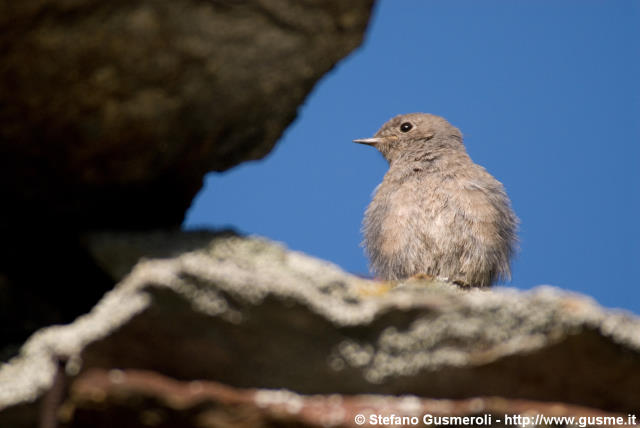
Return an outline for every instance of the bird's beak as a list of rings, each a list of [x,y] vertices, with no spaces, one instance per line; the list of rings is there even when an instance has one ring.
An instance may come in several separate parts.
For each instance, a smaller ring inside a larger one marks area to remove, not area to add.
[[[353,140],[353,142],[363,144],[374,146],[382,142],[384,140],[381,138],[366,138],[364,139],[357,139]]]

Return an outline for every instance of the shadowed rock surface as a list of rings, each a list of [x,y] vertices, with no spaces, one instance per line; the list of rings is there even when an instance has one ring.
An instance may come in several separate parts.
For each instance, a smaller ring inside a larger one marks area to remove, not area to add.
[[[70,426],[86,426],[84,415],[102,411],[129,415],[164,407],[186,418],[193,407],[162,403],[169,399],[154,386],[123,385],[141,407],[123,402],[104,377],[122,381],[123,373],[152,372],[184,387],[192,381],[216,382],[240,389],[286,390],[301,394],[342,394],[410,394],[430,399],[463,400],[481,397],[503,397],[511,405],[521,400],[538,403],[557,402],[600,414],[637,412],[640,395],[640,320],[629,314],[605,311],[590,299],[546,286],[526,293],[507,289],[463,291],[441,282],[410,281],[393,289],[391,284],[368,281],[346,274],[334,266],[262,240],[234,236],[179,233],[100,235],[88,239],[102,267],[119,277],[147,247],[162,258],[179,249],[194,249],[175,257],[142,260],[91,312],[70,325],[44,329],[29,339],[20,356],[0,369],[0,425],[30,426],[50,401],[65,409]],[[233,416],[235,405],[209,397],[222,412]],[[98,411],[87,388],[99,388]],[[121,249],[125,247],[133,248],[130,257]],[[301,399],[292,394],[292,406]],[[103,373],[98,381],[91,373]]]
[[[371,395],[341,396],[336,394],[304,396],[286,390],[238,389],[207,381],[178,382],[149,372],[112,370],[108,371],[94,370],[81,377],[74,383],[69,400],[63,409],[63,417],[71,422],[70,426],[85,426],[108,427],[111,420],[123,421],[120,427],[137,427],[139,421],[157,426],[206,427],[232,426],[236,427],[277,426],[296,426],[321,427],[333,426],[356,427],[355,417],[362,414],[370,422],[370,415],[412,417],[420,423],[405,424],[423,426],[424,415],[431,415],[434,422],[437,417],[460,417],[475,418],[479,425],[488,420],[492,427],[515,426],[505,420],[505,415],[521,415],[532,420],[539,414],[548,417],[574,417],[577,423],[580,418],[606,418],[627,420],[627,414],[614,413],[561,403],[487,397],[457,400],[443,400],[425,399],[410,395],[400,396]]]
[[[36,0],[0,2],[0,213],[0,360],[7,358],[36,328],[53,323],[65,323],[88,311],[114,283],[92,262],[78,237],[84,230],[134,230],[178,227],[206,172],[225,170],[243,161],[260,158],[270,151],[317,80],[361,42],[374,0],[249,0],[144,0],[138,1]]]
[[[172,1],[103,2],[97,0],[2,2],[0,9],[0,182],[14,184],[2,187],[2,226],[32,220],[89,228],[146,228],[179,225],[206,171],[223,171],[245,160],[258,159],[269,152],[316,81],[361,42],[373,0],[314,0],[301,3],[293,0],[209,1],[182,0]]]

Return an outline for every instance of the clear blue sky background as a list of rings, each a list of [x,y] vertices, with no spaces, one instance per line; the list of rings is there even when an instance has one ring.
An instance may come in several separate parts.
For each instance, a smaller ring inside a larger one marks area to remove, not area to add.
[[[246,163],[222,174],[209,174],[185,221],[185,229],[232,227],[244,233],[261,235],[284,243],[289,247],[333,262],[358,275],[369,272],[361,246],[361,220],[373,190],[385,174],[387,164],[375,149],[351,143],[352,139],[372,136],[383,123],[396,114],[421,111],[442,115],[462,130],[470,156],[505,184],[521,223],[521,243],[510,286],[525,289],[541,284],[550,284],[594,296],[602,304],[640,312],[640,1],[469,1],[382,0],[376,6],[364,44],[319,82],[272,153],[262,161]]]

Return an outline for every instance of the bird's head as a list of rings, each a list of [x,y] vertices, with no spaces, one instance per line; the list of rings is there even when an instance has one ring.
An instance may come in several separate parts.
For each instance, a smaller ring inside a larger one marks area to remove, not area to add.
[[[432,159],[451,150],[455,152],[466,152],[462,142],[462,133],[443,118],[435,115],[424,113],[412,113],[397,116],[386,122],[372,138],[358,139],[352,141],[358,143],[370,145],[378,149],[390,164],[399,160],[416,161]]]

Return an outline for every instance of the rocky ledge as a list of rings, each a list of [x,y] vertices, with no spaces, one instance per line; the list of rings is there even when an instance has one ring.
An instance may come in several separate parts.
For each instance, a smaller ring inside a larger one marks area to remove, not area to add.
[[[640,396],[640,320],[628,313],[604,310],[589,298],[545,286],[526,292],[506,289],[464,291],[446,283],[417,279],[399,284],[375,282],[350,275],[334,266],[261,239],[239,237],[229,233],[154,233],[93,235],[86,240],[99,265],[121,282],[89,312],[71,324],[44,328],[31,337],[17,356],[0,368],[0,427],[48,426],[206,426],[354,426],[354,414],[415,415],[431,414],[494,417],[505,414],[622,417],[639,410]]]
[[[145,0],[133,1],[60,0],[0,1],[0,262],[0,361],[6,360],[38,327],[69,322],[90,310],[100,297],[114,285],[87,255],[78,238],[88,231],[169,229],[179,227],[207,172],[228,169],[246,160],[258,159],[270,152],[317,81],[363,41],[374,0]]]

